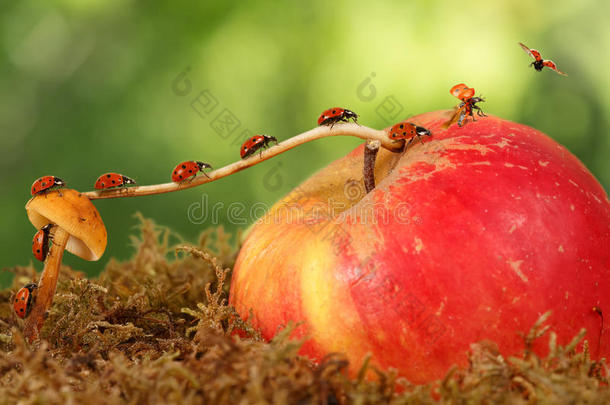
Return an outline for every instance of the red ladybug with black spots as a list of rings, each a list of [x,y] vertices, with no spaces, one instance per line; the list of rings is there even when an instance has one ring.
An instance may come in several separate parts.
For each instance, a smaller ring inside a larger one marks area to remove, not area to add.
[[[413,141],[416,137],[423,143],[421,136],[431,136],[431,132],[425,128],[409,122],[404,121],[394,125],[390,130],[388,135],[390,139],[394,140],[409,139],[407,146]]]
[[[34,181],[31,187],[31,194],[32,196],[46,192],[56,187],[65,187],[65,182],[59,178],[54,176],[44,176]]]
[[[44,262],[47,256],[49,248],[49,241],[52,240],[52,236],[49,234],[54,224],[47,224],[40,229],[34,236],[32,243],[32,251],[35,258],[42,262]]]
[[[549,60],[544,60],[541,56],[540,52],[538,50],[529,48],[524,44],[519,42],[519,44],[523,50],[533,58],[536,60],[529,65],[534,67],[536,71],[542,71],[545,66],[553,70],[557,73],[561,75],[567,76],[567,74],[558,69],[556,65],[553,61]]]
[[[327,125],[333,126],[339,122],[348,122],[351,118],[355,124],[357,121],[358,115],[350,110],[338,107],[325,110],[319,117],[317,122],[318,126]]]
[[[128,177],[121,174],[110,172],[112,173],[106,173],[98,177],[95,183],[94,187],[99,190],[103,190],[116,187],[127,187],[128,184],[136,185],[136,182],[132,179]]]
[[[20,289],[15,296],[14,300],[13,305],[14,310],[17,316],[23,319],[29,315],[32,306],[35,301],[35,293],[38,286],[34,283],[29,283]]]
[[[244,159],[252,155],[258,151],[260,151],[260,156],[262,159],[262,153],[263,149],[269,147],[270,142],[274,142],[277,146],[278,142],[276,138],[272,136],[264,135],[257,135],[253,136],[244,142],[240,150],[240,155],[242,159]]]
[[[205,168],[212,169],[212,166],[206,163],[199,161],[185,161],[177,165],[172,172],[172,176],[171,177],[172,181],[178,183],[186,180],[190,178],[194,178],[198,172],[202,172],[205,176],[209,178],[209,176],[204,171]]]

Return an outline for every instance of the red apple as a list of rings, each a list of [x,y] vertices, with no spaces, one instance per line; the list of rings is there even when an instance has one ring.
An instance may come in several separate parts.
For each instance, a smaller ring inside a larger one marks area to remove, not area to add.
[[[554,311],[548,323],[557,334],[559,343],[567,343],[584,326],[593,356],[610,356],[609,330],[599,344],[601,317],[593,309],[594,305],[610,316],[610,205],[604,190],[584,165],[565,148],[533,128],[490,116],[461,127],[440,128],[450,112],[440,111],[413,117],[411,121],[430,129],[433,137],[412,144],[402,155],[381,150],[376,165],[377,188],[365,195],[362,183],[363,147],[327,166],[273,206],[269,213],[254,226],[240,252],[233,274],[230,301],[244,318],[248,317],[267,339],[290,321],[299,322],[298,335],[309,337],[301,353],[317,360],[331,352],[346,352],[354,372],[362,363],[364,356],[371,352],[373,363],[382,368],[393,367],[412,382],[421,383],[442,377],[452,364],[466,366],[466,353],[471,343],[486,339],[495,341],[504,355],[514,355],[524,348],[519,333],[527,331],[546,310]],[[547,342],[539,342],[534,349],[543,356]]]

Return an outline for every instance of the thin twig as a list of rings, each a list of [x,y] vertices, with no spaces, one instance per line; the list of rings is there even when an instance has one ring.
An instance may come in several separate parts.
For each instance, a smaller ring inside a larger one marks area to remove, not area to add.
[[[331,128],[327,126],[318,127],[306,132],[288,139],[264,151],[261,156],[258,152],[247,159],[241,160],[211,172],[206,176],[202,175],[196,177],[191,181],[179,183],[170,183],[114,189],[102,191],[94,191],[84,192],[83,195],[92,200],[99,199],[142,196],[166,193],[194,187],[220,179],[262,162],[302,144],[321,138],[333,136],[353,136],[368,140],[376,140],[386,149],[397,152],[403,148],[403,142],[398,143],[389,139],[386,132],[382,130],[377,130],[353,123],[338,124]]]

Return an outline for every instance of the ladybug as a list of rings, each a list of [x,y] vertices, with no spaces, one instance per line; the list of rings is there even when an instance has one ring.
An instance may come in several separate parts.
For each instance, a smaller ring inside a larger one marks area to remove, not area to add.
[[[407,146],[417,137],[422,143],[421,136],[431,136],[431,132],[425,128],[409,122],[404,121],[394,125],[390,130],[389,134],[389,138],[395,140],[405,139],[409,139]]]
[[[260,150],[261,158],[262,156],[262,149],[269,147],[270,142],[274,142],[277,146],[278,142],[276,138],[272,136],[264,135],[255,135],[245,141],[240,150],[240,155],[243,160]]]
[[[47,256],[49,248],[49,240],[52,240],[52,236],[50,234],[50,230],[54,225],[49,223],[41,228],[34,236],[32,243],[32,250],[33,254],[39,261],[44,262]]]
[[[549,60],[544,60],[541,56],[540,52],[535,49],[531,49],[522,43],[520,41],[519,44],[523,50],[536,60],[529,65],[531,66],[533,65],[536,71],[542,71],[545,66],[553,70],[557,73],[561,75],[567,76],[567,74],[558,69],[556,65],[553,61]]]
[[[471,116],[473,121],[476,121],[473,110],[476,110],[478,116],[484,117],[486,115],[478,105],[477,107],[477,103],[486,101],[481,97],[474,97],[475,91],[474,89],[469,87],[462,83],[454,86],[450,89],[450,93],[460,100],[462,101],[457,107],[451,119],[443,125],[443,128],[448,128],[453,123],[457,121],[459,127],[464,126],[464,121],[466,117]]]
[[[59,178],[54,176],[44,176],[36,180],[35,180],[31,187],[31,195],[33,196],[48,191],[54,187],[65,187],[65,182]]]
[[[171,177],[172,181],[178,183],[183,181],[189,178],[194,178],[200,170],[206,177],[210,177],[204,171],[205,167],[206,168],[212,169],[211,165],[200,161],[186,161],[177,165],[174,169]]]
[[[115,187],[125,187],[130,184],[136,185],[136,182],[132,179],[126,176],[116,173],[111,173],[102,174],[96,181],[94,187],[99,190],[107,189]]]
[[[336,107],[325,110],[319,117],[317,122],[318,126],[327,125],[333,126],[338,122],[342,121],[347,123],[351,118],[356,124],[357,122],[358,115],[352,111],[342,108]]]
[[[24,319],[29,315],[32,305],[35,301],[34,292],[38,288],[37,284],[33,283],[29,283],[20,289],[15,296],[13,306],[14,310],[18,317]]]

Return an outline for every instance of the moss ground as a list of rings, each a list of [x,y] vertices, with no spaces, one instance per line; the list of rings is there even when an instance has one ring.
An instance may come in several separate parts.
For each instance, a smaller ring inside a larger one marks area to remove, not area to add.
[[[280,332],[272,342],[263,342],[255,331],[238,318],[226,299],[237,248],[229,243],[232,238],[221,229],[205,232],[196,245],[171,246],[172,232],[142,218],[139,236],[133,238],[136,253],[131,260],[124,262],[111,261],[97,279],[86,279],[83,274],[66,267],[62,269],[55,299],[42,333],[44,340],[33,347],[27,344],[20,333],[22,321],[14,315],[9,304],[18,287],[38,277],[32,267],[16,267],[4,270],[15,273],[13,286],[0,294],[0,366],[0,403],[79,404],[141,404],[152,403],[175,404],[305,404],[516,403],[610,403],[606,363],[591,361],[581,333],[566,347],[556,345],[553,332],[544,327],[545,315],[523,336],[524,350],[520,357],[502,358],[492,341],[471,345],[469,369],[450,369],[444,379],[427,385],[413,385],[399,378],[391,371],[373,370],[378,377],[374,382],[359,378],[350,379],[345,375],[346,361],[341,354],[332,354],[318,365],[296,355],[301,343],[290,339],[290,326]],[[535,339],[546,339],[551,350],[547,358],[539,358],[527,350]],[[369,368],[365,360],[360,376]]]

